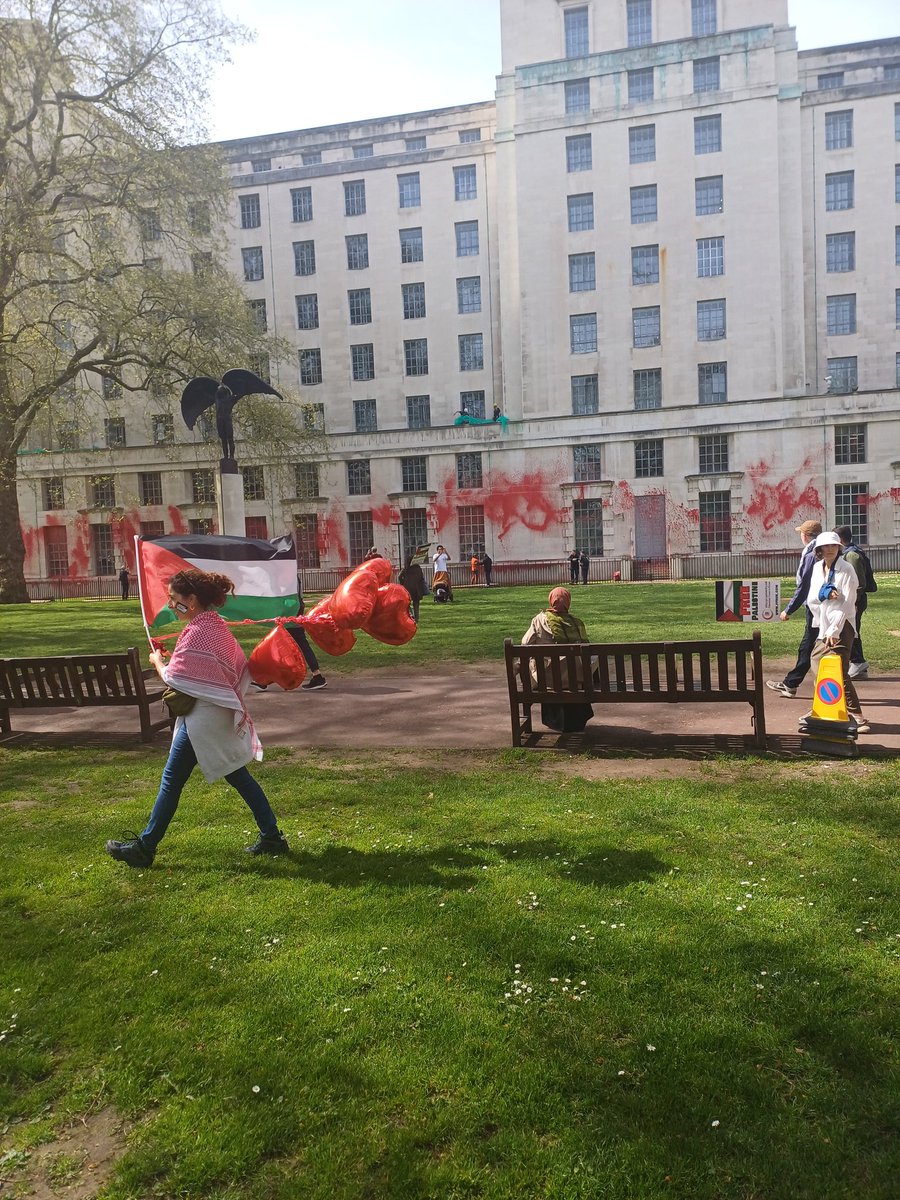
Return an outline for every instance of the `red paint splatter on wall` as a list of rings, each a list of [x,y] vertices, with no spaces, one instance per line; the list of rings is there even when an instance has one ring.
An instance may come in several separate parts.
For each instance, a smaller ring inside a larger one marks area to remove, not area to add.
[[[170,532],[176,535],[182,535],[188,533],[188,524],[186,519],[180,510],[174,506],[168,506],[167,511],[171,527]]]
[[[85,576],[90,573],[91,555],[90,523],[86,515],[78,515],[73,522],[74,541],[70,544],[69,563],[69,576],[74,577]]]
[[[611,509],[614,516],[623,515],[634,511],[634,493],[627,481],[621,480],[614,485],[608,500],[603,503]]]
[[[317,525],[317,537],[319,553],[322,558],[330,557],[335,558],[341,563],[348,563],[348,549],[343,533],[343,510],[332,508],[329,512],[319,518]]]
[[[386,503],[371,510],[372,519],[373,525],[388,528],[393,524],[399,523],[400,519],[399,511],[390,504]]]
[[[428,519],[434,530],[446,536],[448,528],[456,522],[458,507],[482,505],[486,520],[501,541],[518,525],[532,532],[544,533],[565,520],[565,510],[558,497],[558,481],[548,471],[538,470],[515,477],[502,472],[490,472],[488,488],[459,488],[454,474],[447,475],[439,485],[438,493],[428,509]]]
[[[27,572],[33,560],[37,563],[37,554],[39,550],[40,542],[39,530],[20,521],[20,533],[24,549],[26,569]],[[40,571],[39,563],[38,570]]]
[[[125,513],[121,518],[112,522],[114,543],[118,558],[123,559],[129,570],[134,571],[135,567],[134,537],[140,533],[140,515],[138,511],[133,510]]]
[[[789,527],[800,520],[809,518],[811,514],[824,513],[824,506],[814,482],[813,456],[807,458],[794,475],[778,480],[772,479],[773,470],[770,464],[762,461],[747,468],[752,490],[750,502],[746,509],[746,517],[760,523],[764,532],[780,527]]]

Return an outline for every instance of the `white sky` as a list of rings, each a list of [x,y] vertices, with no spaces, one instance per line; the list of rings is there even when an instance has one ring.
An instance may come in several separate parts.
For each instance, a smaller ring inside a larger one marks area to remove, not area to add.
[[[234,48],[232,65],[219,70],[213,80],[209,122],[211,137],[226,140],[493,99],[496,74],[500,71],[499,0],[255,0],[249,5],[238,0],[220,0],[227,14],[257,29],[257,40],[250,46]],[[888,0],[789,0],[789,10],[801,49],[900,36],[900,3]]]

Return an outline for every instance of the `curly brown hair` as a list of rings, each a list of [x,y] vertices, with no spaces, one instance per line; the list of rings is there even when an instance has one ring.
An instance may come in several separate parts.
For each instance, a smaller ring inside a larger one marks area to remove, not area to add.
[[[194,595],[204,608],[220,608],[225,602],[229,594],[233,593],[235,589],[234,582],[224,574],[207,572],[192,568],[177,572],[168,581],[169,587],[178,594],[184,596]]]

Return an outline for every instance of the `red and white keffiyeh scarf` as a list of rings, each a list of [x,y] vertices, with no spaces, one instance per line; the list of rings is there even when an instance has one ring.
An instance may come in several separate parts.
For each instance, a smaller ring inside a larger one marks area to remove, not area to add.
[[[244,701],[244,695],[249,685],[249,670],[244,652],[217,611],[207,610],[194,617],[180,633],[173,653],[165,668],[165,680],[170,686],[183,693],[235,711],[237,731],[248,724],[255,751],[258,741]]]

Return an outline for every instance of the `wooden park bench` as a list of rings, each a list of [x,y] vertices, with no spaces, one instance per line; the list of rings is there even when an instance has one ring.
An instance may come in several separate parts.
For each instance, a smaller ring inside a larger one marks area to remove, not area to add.
[[[48,657],[0,658],[0,732],[7,733],[11,730],[10,709],[127,706],[139,709],[142,742],[151,742],[155,732],[171,724],[167,711],[155,720],[151,716],[151,705],[161,700],[165,688],[154,669],[142,669],[138,649],[131,647],[125,653]],[[148,687],[149,678],[156,682]]]
[[[761,637],[758,630],[749,638],[724,640],[632,643],[536,644],[524,646],[505,640],[505,655],[510,704],[513,746],[522,746],[533,732],[531,706],[538,704],[706,703],[742,702],[751,705],[755,746],[766,749]]]

